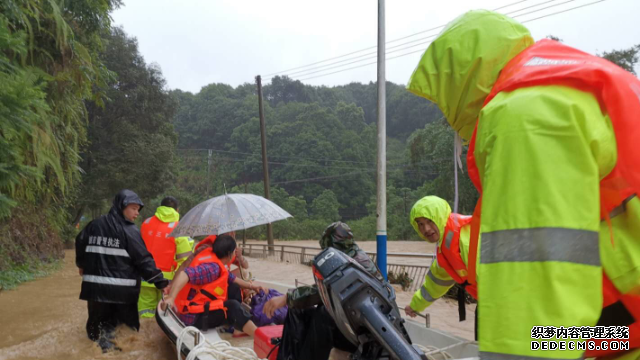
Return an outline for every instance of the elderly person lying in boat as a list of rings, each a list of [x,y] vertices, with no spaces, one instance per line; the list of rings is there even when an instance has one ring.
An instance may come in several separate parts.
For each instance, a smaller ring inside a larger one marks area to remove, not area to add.
[[[229,325],[234,327],[234,338],[248,335],[253,336],[257,326],[251,321],[251,314],[241,306],[239,301],[229,298],[229,285],[235,284],[244,289],[260,291],[260,287],[239,278],[229,272],[227,266],[233,259],[236,248],[236,241],[230,235],[222,235],[216,238],[209,237],[198,244],[193,254],[185,262],[177,272],[172,284],[169,294],[163,301],[163,311],[170,305],[175,308],[182,322],[188,326],[194,326],[205,331],[211,328],[223,325]]]
[[[264,305],[264,314],[271,318],[276,310],[286,305],[290,306],[285,320],[282,339],[277,359],[282,360],[298,359],[313,360],[327,360],[333,347],[352,353],[358,349],[347,340],[337,327],[334,320],[323,305],[316,285],[299,287],[290,291],[285,295],[273,298]],[[340,222],[334,222],[326,228],[320,241],[321,249],[332,247],[343,252],[355,260],[380,281],[384,281],[378,269],[366,253],[356,245],[352,231],[347,224]]]

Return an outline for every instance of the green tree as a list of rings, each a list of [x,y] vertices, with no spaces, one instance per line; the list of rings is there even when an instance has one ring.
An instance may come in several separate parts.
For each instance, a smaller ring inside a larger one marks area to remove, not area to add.
[[[558,37],[557,37],[553,35],[547,35],[546,38],[559,42],[563,42],[563,40]]]
[[[311,93],[306,86],[297,80],[293,80],[286,76],[276,76],[271,79],[271,84],[264,87],[263,92],[266,100],[270,102],[271,106],[274,107],[280,103],[297,102],[302,102],[306,103],[311,101]]]
[[[608,60],[612,62],[635,75],[636,75],[635,67],[638,62],[639,58],[640,48],[640,43],[627,49],[617,50],[612,50],[608,52],[604,52],[597,55]]]
[[[104,97],[102,87],[112,74],[104,65],[99,57],[99,52],[103,47],[101,36],[110,26],[109,12],[120,5],[120,0],[73,1],[69,0],[51,1],[24,0],[0,2],[0,23],[0,274],[0,287],[15,285],[15,280],[29,278],[29,272],[37,272],[44,264],[64,255],[62,248],[63,241],[72,239],[75,231],[69,224],[68,206],[75,200],[80,177],[79,154],[86,141],[87,102],[103,103]]]
[[[97,0],[90,3],[70,1],[46,1],[27,0],[19,2],[4,1],[0,18],[0,106],[0,189],[0,217],[10,216],[10,208],[19,203],[26,205],[36,203],[46,207],[51,204],[64,205],[78,179],[78,153],[86,138],[85,126],[86,112],[83,100],[102,101],[103,95],[98,86],[111,75],[96,56],[102,45],[99,35],[110,26],[109,11],[120,5],[118,0]]]
[[[311,205],[311,214],[315,219],[324,220],[328,222],[332,222],[341,220],[338,212],[340,205],[334,193],[330,190],[325,190],[314,199]]]
[[[171,186],[174,174],[174,150],[178,139],[172,124],[175,105],[172,99],[164,89],[165,82],[157,65],[147,65],[138,50],[137,40],[128,37],[122,29],[115,28],[106,37],[107,47],[102,55],[104,64],[117,74],[105,90],[110,100],[102,107],[89,103],[89,125],[88,129],[90,144],[83,154],[82,167],[85,171],[79,201],[80,209],[86,206],[94,211],[94,215],[98,214],[104,206],[121,188],[129,188],[135,191],[144,199],[152,199]]]
[[[426,125],[424,129],[414,132],[408,141],[412,165],[423,167],[429,176],[424,185],[427,194],[441,197],[453,205],[455,188],[453,162],[453,147],[454,131],[444,120]],[[466,173],[466,159],[467,149],[465,145],[461,155],[462,169],[458,168],[459,196],[459,212],[465,214],[472,214],[478,199],[477,191]]]

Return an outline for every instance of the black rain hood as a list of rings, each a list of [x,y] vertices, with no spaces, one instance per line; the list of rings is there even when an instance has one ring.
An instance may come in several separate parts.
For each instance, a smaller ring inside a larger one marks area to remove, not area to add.
[[[123,189],[114,198],[112,206],[109,213],[114,216],[118,217],[124,220],[129,223],[133,223],[125,218],[123,214],[123,210],[130,204],[136,204],[140,205],[140,211],[145,206],[139,196],[134,192],[127,189]]]

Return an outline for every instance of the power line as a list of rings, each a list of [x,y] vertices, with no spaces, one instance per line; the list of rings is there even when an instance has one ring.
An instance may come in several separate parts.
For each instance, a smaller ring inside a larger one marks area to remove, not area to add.
[[[540,17],[523,21],[523,23],[525,23],[537,20],[548,17],[554,15],[570,11],[576,9],[592,5],[598,3],[606,1],[607,0],[599,0],[594,2],[593,2],[575,7],[554,13],[550,14],[544,15]]]
[[[341,160],[322,158],[315,158],[294,156],[274,155],[269,155],[269,158],[282,158],[302,160],[310,160],[332,162],[354,163],[367,164],[378,164],[374,161],[363,161],[345,160]],[[185,149],[187,148],[178,148],[177,151],[208,151],[210,150],[214,152],[226,153],[248,155],[261,156],[261,153],[255,153],[234,151],[220,150],[201,148]],[[389,163],[398,159],[392,159],[387,161]]]
[[[281,162],[267,161],[267,163],[271,165],[291,166],[298,167],[310,167],[330,169],[346,169],[351,170],[355,169],[368,171],[372,168],[351,167],[337,166],[332,165],[312,164],[287,163]],[[412,167],[416,168],[422,165],[428,165],[437,162],[443,161],[448,159],[434,159],[430,161],[413,164],[401,163],[403,164],[392,164],[390,168],[402,169],[403,168]],[[254,163],[261,163],[261,160],[242,159],[225,157],[217,157],[216,160],[219,160],[231,162]]]
[[[542,8],[534,10],[531,11],[523,14],[519,14],[512,17],[514,18],[524,16],[537,12],[551,8],[556,7],[572,2],[577,1],[575,0],[568,0],[561,3],[552,5]],[[537,5],[542,5],[547,3],[550,1],[547,1],[539,4]]]
[[[329,159],[323,158],[314,158],[293,156],[273,155],[269,155],[270,158],[287,158],[303,160],[308,160],[325,161],[336,162],[355,163],[372,164],[376,164],[375,160],[371,162],[364,161],[342,160]],[[205,151],[212,150],[213,152],[228,153],[237,154],[250,155],[261,156],[261,153],[254,153],[233,151],[219,150],[198,148],[194,149],[189,149],[179,148],[178,151]]]
[[[344,64],[326,68],[325,69],[317,70],[309,72],[308,71],[321,68],[325,66],[299,71],[303,73],[296,76],[306,76],[312,74],[345,66],[378,57],[374,56],[365,59],[357,60]],[[431,43],[431,41],[425,41],[402,48],[391,51],[385,52],[385,55],[396,52],[408,49],[414,47]],[[415,40],[418,41],[433,38],[437,36],[435,34],[428,37]],[[372,54],[376,54],[376,52],[366,54],[361,56],[368,56]],[[356,59],[355,57],[351,59],[344,60],[340,62]],[[293,73],[285,75],[289,76],[294,74]],[[410,43],[415,41],[411,41],[404,44]]]
[[[376,169],[370,169],[372,170],[365,171],[355,172],[344,174],[336,175],[321,177],[310,178],[304,179],[292,180],[277,182],[272,182],[272,185],[284,184],[302,182],[306,182],[318,180],[333,179],[333,178],[344,177],[358,174],[362,174],[376,171]]]
[[[504,8],[509,7],[511,6],[519,3],[525,2],[528,0],[521,0],[523,1],[519,1],[515,3],[509,4],[495,9],[492,11],[496,11]]]
[[[303,76],[308,75],[314,73],[314,72],[307,73],[310,71],[323,68],[348,61],[377,54],[377,52],[373,52],[367,53],[359,56],[338,61],[316,67],[311,68],[289,73],[284,75],[290,76],[298,74],[297,76]],[[426,37],[417,39],[400,44],[387,48],[387,50],[397,48],[409,44],[416,42],[421,41],[435,37],[438,34],[434,34]],[[403,48],[398,49],[391,51],[387,51],[386,54],[404,50],[413,47],[425,44],[428,42],[422,42]],[[329,68],[322,70],[314,71],[317,72],[327,70],[344,66],[355,63],[361,61],[368,60],[366,59],[362,59],[349,63]],[[271,79],[276,76],[272,76],[264,80],[267,81]],[[549,0],[552,1],[556,0]]]
[[[299,81],[311,79],[316,77],[310,77],[300,78],[301,76],[305,76],[324,71],[329,70],[372,59],[376,59],[376,61],[361,65],[366,66],[377,63],[377,56],[370,56],[366,58],[348,63],[316,71],[308,72],[315,69],[319,69],[330,65],[359,58],[376,53],[376,52],[367,54],[316,67],[299,71],[295,73],[305,73],[297,75]],[[509,15],[528,9],[549,3],[558,0],[549,0],[509,12],[508,12],[503,15]],[[576,0],[569,0],[562,3],[539,9],[526,13],[513,16],[515,18],[533,13],[553,7],[561,6],[562,5]],[[427,41],[409,46],[391,51],[387,51],[384,55],[408,49],[416,46],[430,44],[432,41]],[[422,38],[402,44],[394,46],[394,48],[403,45],[417,41],[430,39],[435,37],[438,35],[436,34]],[[419,49],[421,50],[414,51],[387,59],[389,60],[424,51],[426,49]],[[442,25],[428,30],[423,31],[425,32],[443,27],[447,25]],[[357,68],[356,66],[348,69],[351,70]],[[295,74],[290,72],[287,76]],[[342,71],[330,73],[334,74]],[[326,76],[331,74],[322,74]]]
[[[377,51],[368,53],[322,65],[287,73],[285,75],[290,77],[294,75],[297,77],[306,76],[312,74],[345,66],[369,59],[373,59],[377,57]],[[386,54],[388,54],[404,50],[417,46],[430,43],[430,42],[423,40],[428,40],[437,36],[437,33],[429,36],[416,39],[400,44],[389,47],[386,50],[397,49],[392,51],[386,51]],[[528,9],[549,3],[558,0],[548,0],[546,1],[505,13],[505,15],[509,15]],[[444,27],[445,25],[441,25],[421,32],[419,33],[424,33]],[[408,44],[414,43],[422,40],[423,42],[402,48],[401,47]],[[352,60],[356,60],[345,64],[330,67],[330,66],[346,62]],[[570,0],[553,6],[559,6],[568,2],[574,1],[576,0]],[[265,81],[271,80],[275,76],[265,77]],[[405,37],[393,41],[397,41],[409,37],[413,36],[416,34]],[[528,0],[524,0],[519,2],[511,4],[511,5],[523,2]],[[522,14],[513,17],[528,15],[526,14]],[[364,57],[369,57],[365,59],[357,60]],[[543,8],[535,11],[547,9]]]
[[[318,177],[302,179],[290,180],[286,181],[274,182],[270,183],[273,185],[277,185],[284,184],[301,182],[322,181],[327,181],[330,179],[340,178],[348,176],[355,175],[371,173],[377,171],[377,169],[371,169],[373,170],[355,172],[344,174],[334,175],[322,177]],[[411,172],[415,172],[423,174],[434,175],[439,175],[439,173],[427,172],[409,171]],[[391,172],[402,170],[400,169],[394,169],[396,170],[391,170]]]
[[[365,59],[342,65],[343,66],[371,59],[376,59],[375,61],[348,68],[325,74],[321,74],[316,76],[310,77],[298,78],[299,81],[303,81],[334,74],[341,72],[355,69],[377,63],[377,59],[373,56]],[[576,0],[569,0],[564,2],[539,9],[534,10],[529,12],[512,16],[515,18],[528,15],[537,12],[551,8],[563,5],[567,3],[575,1]],[[557,0],[549,0],[544,2],[510,12],[504,15],[508,15],[527,9],[556,1]],[[420,50],[413,51],[389,58],[386,60],[391,60],[417,53],[423,52],[427,49],[418,49]],[[341,66],[334,67],[301,75],[299,76],[303,76],[328,70],[341,67]],[[392,51],[393,52],[409,49],[409,48],[420,45],[416,44],[405,48]],[[548,16],[568,11],[567,9],[556,13],[545,15]],[[432,42],[428,41],[420,44],[429,44]],[[434,35],[426,38],[436,37]],[[582,7],[591,4],[587,4],[579,7]],[[528,20],[523,22],[528,22],[533,20]],[[601,0],[596,2],[606,1],[605,0]]]
[[[330,58],[309,64],[288,69],[268,74],[264,76],[265,78],[279,74],[287,73],[287,72],[304,68],[319,64],[351,55],[364,51],[377,48],[377,46],[372,46],[338,56]],[[399,38],[386,42],[386,44],[389,44],[431,31],[439,29],[447,25],[445,24],[433,28],[421,31]],[[494,11],[524,2],[529,0],[522,0],[502,6],[492,10]]]
[[[589,3],[571,8],[544,15],[533,19],[529,19],[521,22],[526,23],[544,18],[563,13],[571,11],[577,9],[589,6],[602,2],[607,0],[600,0]],[[343,69],[328,73],[309,77],[299,78],[296,80],[304,81],[313,79],[355,69],[375,64],[378,62],[374,61],[368,63],[355,66],[349,68]],[[566,4],[576,0],[569,0],[564,2],[528,12],[526,13],[513,16],[513,18],[529,15],[536,12]],[[427,48],[413,51],[396,56],[385,59],[387,60],[391,60],[421,52],[424,52]],[[535,5],[536,6],[544,4],[551,1],[549,1]],[[369,59],[363,59],[359,61],[364,61]]]
[[[524,10],[529,9],[533,7],[539,6],[547,3],[557,1],[555,0],[549,0],[544,2],[536,4],[530,6],[515,10],[505,14],[506,15],[510,15]]]

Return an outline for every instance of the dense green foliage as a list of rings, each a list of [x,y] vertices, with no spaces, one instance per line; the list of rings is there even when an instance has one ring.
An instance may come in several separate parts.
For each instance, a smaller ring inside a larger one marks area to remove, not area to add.
[[[0,272],[18,266],[29,266],[61,256],[62,239],[70,234],[68,214],[65,209],[74,201],[79,180],[79,151],[86,144],[87,118],[85,102],[102,103],[105,94],[99,89],[113,74],[100,62],[99,51],[103,48],[102,35],[110,26],[109,12],[121,4],[119,0],[94,0],[89,2],[68,0],[57,1],[27,0],[18,1],[2,0],[0,6]]]
[[[636,73],[635,69],[635,65],[638,63],[640,51],[640,43],[630,48],[619,50],[613,50],[609,52],[604,52],[598,55],[616,64],[635,75]]]
[[[375,238],[377,132],[376,127],[376,84],[353,84],[331,88],[309,86],[285,77],[276,77],[264,88],[268,157],[269,161],[272,199],[294,215],[294,219],[274,224],[274,235],[278,238],[316,238],[328,223],[339,220],[350,222],[358,239],[371,239]],[[263,194],[260,132],[255,84],[247,84],[234,88],[221,84],[210,84],[196,94],[173,91],[179,103],[175,124],[179,138],[177,154],[181,164],[174,190],[169,190],[187,197],[188,205],[225,192],[245,192]],[[388,224],[390,239],[418,239],[408,221],[408,213],[416,200],[427,194],[439,194],[453,202],[453,132],[443,120],[440,111],[431,102],[408,93],[403,86],[387,83],[388,111]],[[475,190],[467,179],[461,182],[461,210],[471,212],[476,200]],[[249,237],[265,237],[264,229],[254,229],[249,232]]]
[[[0,141],[0,217],[7,217],[18,203],[63,204],[72,187],[78,180],[79,147],[86,141],[86,111],[83,100],[102,102],[103,95],[95,85],[101,85],[111,74],[98,59],[98,52],[102,45],[100,34],[110,26],[109,12],[119,4],[119,0],[96,0],[89,3],[73,1],[38,1],[34,0],[14,1],[4,0],[1,5],[0,22],[0,127],[2,131]]]
[[[144,199],[152,198],[172,183],[174,171],[174,155],[177,137],[172,124],[175,107],[174,99],[164,90],[165,82],[158,67],[153,65],[147,65],[138,50],[136,39],[127,37],[122,29],[114,28],[104,38],[105,48],[100,57],[107,68],[117,74],[105,87],[104,91],[108,99],[103,107],[91,102],[87,106],[89,119],[88,136],[89,144],[83,152],[81,166],[84,172],[76,206],[78,215],[88,208],[96,217],[108,206],[118,189],[129,188],[135,191]]]
[[[121,0],[0,0],[0,271],[7,275],[0,278],[0,286],[29,276],[22,270],[62,257],[63,242],[72,241],[78,222],[84,217],[82,224],[107,210],[114,195],[123,187],[136,191],[146,204],[140,220],[152,214],[163,196],[172,195],[180,200],[182,213],[207,198],[229,192],[263,193],[257,90],[252,82],[235,87],[224,84],[209,84],[195,94],[178,90],[168,92],[158,65],[144,63],[135,39],[127,36],[123,29],[111,27],[110,11],[121,5]],[[264,88],[268,154],[272,200],[291,213],[295,218],[274,224],[274,235],[281,239],[316,239],[328,223],[338,220],[348,221],[358,239],[374,239],[376,224],[376,84],[353,83],[337,87],[310,86],[286,77],[274,77]],[[418,239],[407,218],[413,202],[430,193],[454,202],[453,160],[454,134],[434,104],[408,93],[403,86],[387,82],[387,212],[389,239]],[[459,173],[459,212],[469,214],[478,197],[466,174],[464,146]],[[607,52],[601,55],[633,73],[640,46]],[[247,230],[248,238],[265,238],[264,227]]]

